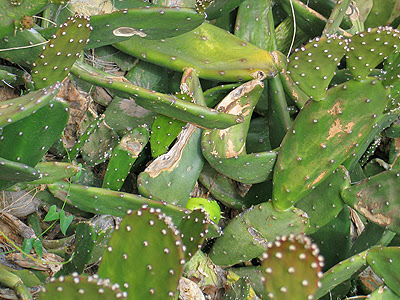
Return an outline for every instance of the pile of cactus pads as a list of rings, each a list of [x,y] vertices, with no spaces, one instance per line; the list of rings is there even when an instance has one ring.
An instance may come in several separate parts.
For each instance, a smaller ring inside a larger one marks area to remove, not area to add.
[[[400,0],[0,0],[0,299],[91,299],[256,300],[364,299],[383,300],[400,299],[400,51]]]

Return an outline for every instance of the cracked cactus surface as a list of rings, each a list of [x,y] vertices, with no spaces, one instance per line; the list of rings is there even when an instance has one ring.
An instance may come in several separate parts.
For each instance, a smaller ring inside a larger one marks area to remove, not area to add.
[[[332,299],[399,299],[399,254],[400,92],[400,13],[398,0],[280,0],[191,0],[169,1],[114,0],[73,1],[51,0],[2,0],[0,4],[0,234],[6,252],[0,264],[0,294],[12,299],[114,299]]]

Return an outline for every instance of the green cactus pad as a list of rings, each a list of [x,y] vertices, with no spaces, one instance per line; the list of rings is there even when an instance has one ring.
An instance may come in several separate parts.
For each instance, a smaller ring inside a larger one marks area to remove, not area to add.
[[[58,83],[52,86],[40,90],[35,92],[28,93],[20,97],[9,100],[1,101],[0,110],[0,128],[29,116],[35,112],[39,109],[49,104],[52,99],[56,97],[57,94],[61,88],[61,85]]]
[[[207,23],[204,23],[192,31],[179,36],[162,40],[145,40],[135,37],[115,45],[120,50],[134,56],[171,69],[181,72],[188,67],[195,69],[200,78],[225,81],[232,81],[251,80],[258,71],[262,71],[269,77],[275,76],[278,72],[272,54],[253,45],[245,42],[222,29]],[[202,56],[197,55],[200,48],[202,52]]]
[[[381,62],[388,57],[388,55],[398,47],[400,34],[398,31],[390,27],[380,27],[372,29],[371,28],[366,31],[353,36],[349,45],[349,50],[346,54],[346,61],[347,67],[356,80],[362,80]]]
[[[196,13],[194,10],[185,8],[167,7],[151,7],[147,6],[142,8],[125,9],[114,12],[110,14],[102,14],[91,17],[91,22],[93,27],[93,31],[89,42],[86,49],[95,48],[106,45],[113,44],[129,39],[131,37],[136,36],[142,39],[156,39],[172,37],[192,30],[204,22],[204,15]]]
[[[250,184],[262,182],[269,179],[275,162],[276,153],[272,151],[268,151],[260,153],[246,154],[246,139],[253,110],[261,95],[264,85],[260,79],[264,79],[264,73],[259,73],[260,78],[247,82],[234,90],[226,96],[215,109],[228,113],[242,115],[244,120],[241,124],[222,130],[217,129],[204,131],[201,143],[203,155],[212,167],[221,173],[230,178],[243,183]]]
[[[342,191],[341,195],[344,201],[372,221],[393,231],[400,234],[400,222],[399,213],[400,205],[398,195],[400,186],[399,183],[400,170],[394,169],[380,173],[365,180]]]
[[[388,287],[400,297],[400,284],[399,280],[400,276],[400,269],[397,267],[400,262],[400,247],[374,247],[368,251],[367,257],[367,261],[370,266],[375,273],[381,278]]]
[[[185,247],[185,260],[189,261],[190,259],[201,247],[204,240],[208,231],[207,226],[208,221],[204,210],[198,209],[193,211],[188,215],[184,217],[178,227],[178,229],[180,232],[180,237]]]
[[[80,148],[82,158],[87,164],[92,166],[97,165],[105,161],[111,155],[113,148],[118,144],[119,138],[116,132],[111,128],[107,124],[104,119],[99,119],[103,117],[102,115],[100,118],[97,115],[94,120],[95,126],[91,127],[93,123],[85,130],[83,135],[79,138],[79,142],[83,140],[83,144]],[[86,136],[90,131],[91,133],[86,137]],[[91,115],[88,119],[92,119]]]
[[[294,81],[308,96],[314,100],[319,101],[325,94],[330,82],[341,59],[345,53],[346,41],[343,37],[333,36],[317,38],[299,49],[296,49],[290,57],[287,69],[287,73],[291,76]]]
[[[264,277],[267,297],[280,300],[293,299],[299,300],[308,299],[312,299],[315,292],[320,285],[319,281],[323,274],[321,270],[323,266],[323,257],[319,255],[319,251],[317,245],[313,244],[310,238],[303,235],[291,235],[279,237],[273,242],[268,243],[268,249],[261,257],[262,270]]]
[[[268,242],[273,241],[277,235],[301,234],[305,230],[308,220],[304,213],[298,209],[291,209],[286,211],[278,212],[273,208],[271,202],[266,202],[251,208],[240,214],[227,225],[224,230],[224,235],[218,238],[214,244],[209,256],[215,264],[222,265],[232,265],[240,262],[247,261],[259,256],[266,251]]]
[[[76,62],[70,71],[81,79],[108,89],[115,90],[119,96],[126,98],[134,97],[135,103],[145,108],[183,121],[192,123],[204,128],[226,128],[240,123],[242,120],[241,116],[225,114],[209,108],[189,102],[181,100],[173,96],[159,93],[134,85],[123,77],[111,75],[82,63]]]
[[[137,127],[123,136],[118,145],[112,152],[111,157],[107,166],[107,170],[103,182],[103,187],[106,188],[117,191],[121,188],[125,180],[129,173],[132,166],[147,143],[149,138],[149,133],[147,128],[143,127]]]
[[[40,293],[40,299],[48,300],[52,300],[56,299],[65,300],[73,299],[78,300],[82,300],[90,298],[101,299],[122,299],[127,298],[126,293],[120,290],[117,285],[112,285],[109,280],[100,279],[97,275],[87,277],[78,275],[76,272],[73,276],[62,276],[58,279],[52,278],[49,283],[47,283]]]
[[[29,116],[2,128],[0,135],[0,157],[1,157],[34,167],[44,155],[52,144],[59,138],[62,131],[67,123],[69,115],[69,108],[66,102],[58,100],[52,100]]]
[[[151,149],[153,157],[157,157],[165,153],[168,149],[171,144],[176,138],[186,124],[185,122],[181,121],[162,115],[157,115],[152,125],[150,141]]]
[[[138,187],[141,194],[146,197],[165,201],[176,205],[185,206],[190,197],[190,195],[201,171],[204,163],[200,148],[201,129],[189,123],[182,131],[178,137],[176,142],[169,152],[155,159],[138,177]]]
[[[48,86],[58,81],[62,81],[69,73],[71,67],[76,60],[80,57],[80,53],[88,41],[91,29],[89,22],[89,19],[81,15],[76,15],[60,26],[60,27],[49,42],[48,46],[43,46],[43,51],[36,62],[33,64],[34,68],[32,70],[32,79],[35,83],[35,87],[38,89]]]
[[[179,279],[183,271],[185,262],[182,242],[179,238],[176,228],[164,215],[156,213],[154,209],[142,209],[126,216],[116,229],[113,234],[99,266],[99,276],[110,278],[110,280],[119,284],[122,290],[126,291],[129,299],[175,299]]]
[[[374,129],[386,105],[387,97],[387,92],[380,82],[373,78],[362,81],[350,81],[344,84],[329,89],[323,101],[309,103],[298,115],[288,133],[283,140],[274,171],[274,188],[273,192],[274,206],[278,209],[287,209],[309,193],[332,173],[337,167],[358,150],[359,144],[363,145],[364,141],[368,139],[370,134]]]
[[[294,205],[303,210],[310,218],[310,226],[307,231],[307,234],[311,234],[330,222],[342,210],[344,203],[340,196],[340,192],[345,188],[350,186],[350,178],[348,172],[344,167],[340,166],[334,173],[318,186],[309,194]],[[324,202],[320,200],[324,198]]]
[[[246,190],[249,186],[244,184],[239,183],[219,173],[206,162],[200,175],[199,180],[206,189],[219,201],[228,207],[240,210],[246,208],[262,203],[266,199],[270,199],[272,194],[272,186],[271,181],[251,185],[250,190]],[[242,187],[244,187],[246,192],[245,196],[243,194]]]
[[[68,184],[64,182],[56,182],[56,183],[48,185],[48,188],[54,196],[72,206],[84,211],[96,214],[108,214],[121,217],[126,215],[127,210],[131,210],[140,209],[143,205],[159,209],[167,215],[172,217],[177,225],[188,210],[183,208],[162,202],[149,199],[137,195],[113,191],[100,188],[91,187],[74,184]],[[69,190],[69,198],[67,196]]]
[[[381,286],[368,296],[368,298],[370,300],[398,300],[399,298],[399,296],[386,286]]]
[[[37,179],[40,177],[40,173],[35,169],[29,166],[2,158],[0,158],[0,190],[2,190],[13,185],[15,182],[32,181]]]
[[[321,280],[321,286],[316,292],[314,296],[315,299],[319,299],[340,284],[350,279],[365,269],[367,265],[366,259],[367,255],[366,250],[345,260],[339,263],[324,273],[324,275]]]

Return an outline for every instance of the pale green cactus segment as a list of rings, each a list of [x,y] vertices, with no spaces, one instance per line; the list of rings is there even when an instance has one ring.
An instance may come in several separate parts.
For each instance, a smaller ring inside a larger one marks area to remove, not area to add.
[[[65,300],[71,299],[82,300],[90,298],[103,299],[126,299],[127,297],[126,293],[122,292],[116,285],[111,284],[109,280],[100,279],[97,275],[91,276],[80,276],[75,272],[72,276],[62,276],[57,279],[53,277],[42,289],[40,294],[40,299],[48,300],[52,300],[56,299]]]
[[[140,40],[145,39],[158,39],[171,37],[185,33],[194,29],[204,22],[204,14],[198,14],[194,9],[171,7],[153,7],[147,6],[145,7],[119,10],[109,14],[92,15],[91,22],[93,29],[88,45],[87,43],[86,49],[96,48],[101,46],[113,44],[123,41],[135,36]]]
[[[46,39],[39,33],[34,29],[19,31],[14,32],[16,33],[0,39],[0,57],[22,66],[32,68],[32,64],[37,60],[42,51],[42,46],[47,43]]]
[[[25,0],[19,5],[13,5],[10,1],[6,0],[0,2],[0,38],[13,35],[15,30],[19,30],[22,26],[18,23],[22,20],[24,16],[31,16],[36,14],[43,10],[48,4],[48,0]]]
[[[304,91],[311,99],[318,101],[324,96],[333,77],[336,69],[346,51],[346,41],[342,36],[334,36],[318,37],[308,43],[304,46],[294,51],[289,58],[287,72],[302,91]]]
[[[183,34],[179,36],[162,40],[138,40],[141,38],[135,37],[115,45],[120,50],[134,56],[165,67],[174,70],[182,72],[185,68],[190,67],[194,69],[200,78],[224,81],[233,81],[252,80],[259,70],[263,72],[269,77],[273,77],[278,73],[274,60],[275,54],[259,48],[238,38],[222,29],[207,23],[204,23],[190,32]],[[198,54],[199,48],[203,54],[200,57]]]
[[[321,286],[314,295],[314,299],[319,299],[340,284],[350,279],[362,271],[367,267],[367,260],[366,262],[367,255],[367,251],[364,251],[349,258],[339,263],[324,273],[324,275],[321,279]]]
[[[140,194],[146,197],[161,200],[176,205],[185,206],[189,199],[192,191],[202,169],[204,161],[201,153],[200,144],[201,134],[202,130],[189,123],[180,133],[174,146],[166,153],[156,158],[138,177],[138,187]]]
[[[241,124],[226,129],[220,130],[216,129],[204,131],[202,139],[202,149],[203,155],[213,168],[219,172],[234,180],[248,184],[257,183],[267,180],[270,176],[276,157],[276,152],[267,152],[248,154],[246,152],[246,139],[253,110],[261,95],[264,86],[261,80],[264,79],[263,73],[259,73],[260,79],[255,79],[240,86],[228,94],[215,109],[232,114],[237,114],[243,116],[244,120]]]
[[[313,296],[320,284],[320,278],[324,275],[321,271],[324,264],[317,245],[313,243],[309,237],[301,234],[296,236],[292,234],[288,236],[278,236],[275,240],[268,243],[268,249],[261,257],[262,272],[264,276],[264,280],[267,298],[287,300],[291,299],[295,300],[314,299]]]
[[[20,97],[5,101],[2,101],[0,107],[0,128],[10,124],[18,121],[29,116],[35,112],[39,109],[49,104],[52,99],[56,97],[57,94],[61,88],[61,84],[57,83],[47,88],[44,88],[38,91],[28,93]]]
[[[103,188],[107,188],[112,190],[119,191],[129,173],[132,166],[146,145],[149,139],[149,133],[147,128],[143,127],[138,127],[125,134],[121,139],[118,145],[114,148],[107,166],[107,170],[103,182]]]
[[[69,115],[69,108],[67,103],[63,101],[53,99],[34,113],[18,121],[3,127],[0,133],[0,157],[1,157],[34,167],[45,154],[50,147],[60,136],[62,131],[67,123]]]
[[[111,75],[82,63],[76,62],[70,71],[79,78],[86,81],[114,91],[122,97],[129,97],[134,98],[135,103],[145,108],[179,120],[192,123],[204,128],[226,128],[237,124],[242,121],[242,117],[238,115],[231,115],[193,103],[181,100],[173,96],[156,92],[134,85],[123,77]]]
[[[350,40],[348,51],[346,54],[346,63],[347,67],[356,80],[362,80],[380,63],[388,57],[398,47],[400,35],[399,31],[390,27],[379,27],[373,29],[369,28],[364,32],[354,35]]]
[[[336,33],[346,13],[351,1],[349,0],[342,0],[337,3],[333,9],[323,31],[323,35],[327,35],[334,34]]]
[[[80,56],[81,52],[88,41],[91,29],[88,18],[81,15],[76,15],[69,19],[66,23],[62,24],[47,45],[43,47],[43,51],[36,62],[33,64],[34,68],[32,70],[32,79],[34,82],[37,89],[45,87],[59,81],[61,82],[69,73],[72,65]]]
[[[309,194],[294,205],[306,212],[310,219],[309,223],[310,225],[306,232],[307,234],[311,234],[328,223],[337,216],[344,206],[344,202],[340,196],[340,192],[345,188],[350,187],[350,177],[347,171],[343,166],[339,166],[327,179],[318,186]],[[321,201],[322,198],[326,201]]]
[[[251,208],[240,214],[227,225],[224,230],[224,234],[216,240],[210,253],[210,257],[215,264],[222,265],[232,265],[250,260],[261,255],[267,248],[268,242],[274,241],[277,235],[301,234],[308,225],[308,219],[304,213],[299,209],[292,208],[283,212],[279,212],[274,209],[271,202],[265,202]]]
[[[351,81],[333,88],[329,89],[323,100],[318,102],[313,101],[306,105],[298,115],[291,128],[282,143],[273,176],[274,185],[273,196],[274,206],[278,209],[286,209],[291,206],[311,192],[314,188],[324,180],[341,164],[349,157],[354,154],[369,136],[370,132],[374,130],[376,118],[381,115],[386,105],[388,92],[377,79],[371,78],[362,81]]]
[[[119,284],[121,289],[125,291],[128,295],[128,299],[175,299],[179,280],[183,271],[185,262],[182,242],[179,237],[179,232],[174,225],[165,215],[161,214],[150,208],[151,209],[142,209],[131,213],[126,216],[115,230],[108,244],[107,250],[103,255],[99,267],[99,276],[109,278],[110,280]]]
[[[400,202],[398,197],[396,196],[399,192],[399,183],[400,170],[396,169],[385,171],[360,182],[343,190],[341,194],[344,201],[366,217],[371,221],[379,225],[387,228],[397,233],[400,233],[400,220],[399,216]]]
[[[128,210],[140,209],[142,206],[155,208],[160,210],[173,219],[176,224],[178,224],[186,212],[190,212],[189,210],[161,201],[157,201],[146,198],[139,195],[113,191],[100,188],[91,187],[74,184],[69,185],[68,183],[60,181],[48,185],[49,190],[54,196],[72,206],[84,211],[96,214],[106,214],[121,217],[125,216]],[[67,196],[69,190],[69,196]]]
[[[367,258],[367,262],[371,267],[374,272],[381,278],[388,287],[400,297],[400,285],[399,281],[400,275],[400,269],[394,266],[398,266],[400,262],[400,247],[374,247],[368,251]]]

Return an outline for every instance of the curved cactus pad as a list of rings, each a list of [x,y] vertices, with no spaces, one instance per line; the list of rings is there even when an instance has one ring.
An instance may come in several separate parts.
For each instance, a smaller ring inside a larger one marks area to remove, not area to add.
[[[224,234],[216,240],[210,253],[210,257],[216,265],[233,265],[244,261],[248,261],[259,256],[266,251],[268,242],[272,241],[279,235],[299,234],[305,231],[308,221],[306,215],[299,209],[294,209],[278,212],[274,209],[270,201],[251,208],[240,214],[225,227]]]
[[[257,71],[263,71],[270,77],[275,76],[278,72],[273,57],[271,53],[246,42],[218,27],[204,22],[202,25],[187,33],[171,38],[163,40],[144,40],[139,37],[133,37],[128,40],[115,45],[118,49],[131,55],[174,70],[181,72],[188,67],[195,69],[200,78],[225,81],[233,81],[250,80]],[[202,55],[198,55],[200,49]]]
[[[42,107],[48,104],[57,94],[61,88],[61,85],[58,83],[46,88],[34,92],[28,93],[20,97],[16,98],[10,100],[2,101],[0,107],[0,128],[29,116],[36,111]]]
[[[399,212],[400,208],[400,199],[398,196],[400,192],[399,178],[400,174],[400,169],[394,169],[392,170],[384,171],[342,191],[341,195],[344,201],[366,217],[371,221],[379,225],[387,228],[400,234],[400,216]]]
[[[375,273],[383,280],[386,285],[400,297],[400,270],[398,267],[400,263],[400,247],[375,247],[368,251],[367,257],[367,261],[370,266]]]
[[[32,71],[32,79],[34,82],[37,89],[45,87],[59,81],[61,82],[69,73],[71,67],[78,57],[80,57],[80,53],[88,41],[91,29],[89,22],[89,19],[81,15],[75,15],[75,17],[71,17],[66,23],[62,24],[55,34],[52,37],[47,46],[43,46],[43,51],[38,60],[34,63],[34,67]]]
[[[311,239],[303,235],[291,235],[287,236],[279,237],[273,242],[268,243],[268,250],[261,257],[262,271],[264,276],[266,291],[268,298],[283,300],[295,300],[314,299],[313,296],[320,284],[319,280],[322,277],[323,257],[319,255],[319,250],[317,246],[311,242]]]
[[[304,197],[331,174],[341,164],[349,157],[358,150],[358,147],[366,141],[382,115],[388,99],[387,95],[388,91],[377,79],[369,78],[359,82],[354,80],[329,89],[323,101],[311,102],[302,109],[284,139],[281,146],[273,175],[274,187],[273,194],[275,208],[280,209],[285,209],[291,206]]]
[[[40,294],[40,299],[49,300],[59,299],[60,300],[68,300],[73,299],[78,300],[82,300],[90,298],[97,299],[126,299],[126,294],[120,290],[116,284],[112,285],[109,280],[99,279],[97,275],[88,277],[80,276],[76,273],[71,276],[62,276],[57,279],[53,278],[45,286]]]
[[[349,50],[346,54],[346,61],[347,67],[355,78],[358,80],[363,79],[380,63],[393,51],[398,48],[400,35],[399,31],[389,27],[380,27],[372,29],[370,28],[366,31],[353,36],[349,45]]]
[[[364,270],[367,265],[366,258],[368,252],[364,251],[345,260],[339,263],[324,273],[324,275],[321,280],[321,287],[316,291],[315,295],[315,299],[319,299],[340,284],[348,280],[357,274]]]
[[[143,205],[162,210],[167,215],[173,218],[178,225],[185,212],[190,211],[180,207],[160,201],[157,201],[145,198],[138,195],[108,190],[107,189],[84,186],[76,184],[68,184],[61,181],[48,185],[48,188],[53,195],[66,203],[84,211],[96,214],[104,214],[122,217],[126,215],[127,210],[131,210],[140,209]]]
[[[182,242],[179,238],[177,228],[164,215],[156,213],[155,209],[143,209],[133,212],[126,216],[116,229],[111,238],[106,251],[103,256],[99,268],[99,276],[110,278],[114,282],[118,283],[122,289],[128,293],[128,299],[174,299],[177,292],[178,283],[184,267],[185,262]]]
[[[203,155],[212,167],[224,175],[230,178],[243,183],[250,184],[262,182],[270,178],[276,157],[276,153],[267,151],[261,153],[247,154],[246,149],[246,139],[250,124],[251,117],[255,106],[259,100],[264,87],[262,80],[265,76],[263,72],[258,72],[259,77],[243,84],[228,94],[215,109],[230,114],[237,114],[243,116],[244,121],[237,125],[222,130],[216,129],[204,131],[201,143]]]
[[[176,142],[170,151],[156,158],[144,171],[139,174],[137,182],[139,191],[143,196],[159,200],[163,200],[169,203],[176,205],[185,206],[189,199],[192,191],[203,167],[204,161],[200,149],[201,129],[189,123],[181,132],[178,137]]]
[[[328,37],[317,38],[299,49],[296,49],[294,53],[290,56],[290,60],[287,69],[287,71],[298,86],[310,97],[315,100],[320,100],[325,94],[329,84],[335,73],[338,64],[345,53],[346,41],[341,37],[332,36]]]

